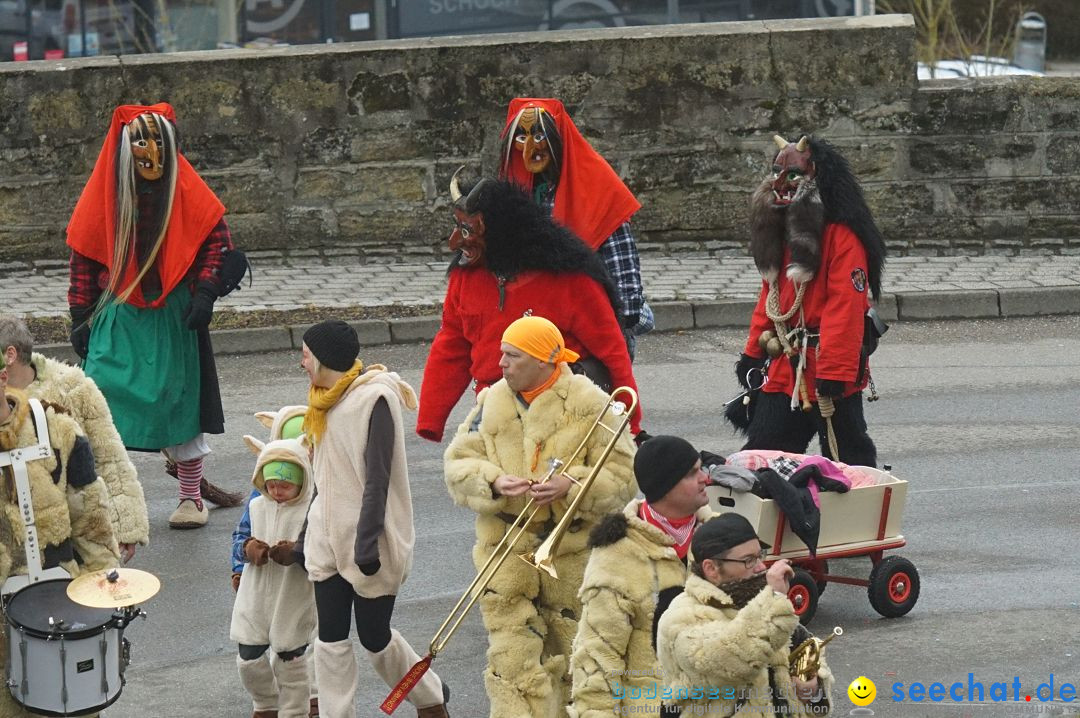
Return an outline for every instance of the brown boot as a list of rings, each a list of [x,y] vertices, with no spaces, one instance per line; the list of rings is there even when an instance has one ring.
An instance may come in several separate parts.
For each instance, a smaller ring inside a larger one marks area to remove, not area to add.
[[[317,696],[310,699],[310,707],[309,718],[319,718],[319,705]]]
[[[445,705],[444,703],[439,705],[417,709],[417,718],[449,718]]]
[[[266,710],[264,711],[254,711],[251,718],[278,718],[278,710]]]

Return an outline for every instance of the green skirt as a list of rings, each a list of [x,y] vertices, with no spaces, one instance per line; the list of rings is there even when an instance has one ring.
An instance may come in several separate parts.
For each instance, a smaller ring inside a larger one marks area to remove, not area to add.
[[[186,286],[181,285],[172,291],[161,308],[139,308],[126,303],[108,303],[94,320],[84,370],[97,384],[107,400],[113,419],[125,446],[131,449],[156,450],[188,441],[200,433],[200,365],[196,333],[187,328],[181,318],[192,300]]]

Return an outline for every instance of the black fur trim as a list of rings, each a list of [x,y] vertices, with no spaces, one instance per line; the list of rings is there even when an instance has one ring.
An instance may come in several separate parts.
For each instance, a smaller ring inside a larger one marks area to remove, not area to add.
[[[887,254],[884,240],[865,201],[860,184],[851,171],[847,161],[826,141],[810,138],[811,159],[815,163],[817,184],[824,208],[826,222],[845,224],[858,236],[866,251],[868,263],[867,271],[870,289],[875,300],[880,296],[881,278]]]
[[[88,440],[83,436],[77,436],[68,457],[67,466],[67,481],[69,486],[77,488],[92,484],[97,478],[94,458]]]
[[[623,513],[612,513],[601,519],[590,532],[588,544],[590,549],[613,544],[625,537],[628,532],[628,519]]]
[[[484,184],[465,210],[470,213],[480,212],[485,219],[485,265],[497,276],[510,279],[528,270],[546,271],[554,273],[583,273],[596,281],[604,288],[617,317],[621,316],[621,305],[614,283],[599,255],[568,229],[552,220],[521,187],[508,181],[483,179]],[[462,182],[461,191],[467,197],[475,185]],[[456,266],[452,264],[449,271],[455,271]]]

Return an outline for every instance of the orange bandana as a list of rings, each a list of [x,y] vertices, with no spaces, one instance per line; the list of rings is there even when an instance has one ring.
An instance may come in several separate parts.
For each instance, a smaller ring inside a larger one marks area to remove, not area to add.
[[[556,365],[555,370],[547,380],[539,386],[533,389],[519,392],[519,394],[526,403],[531,404],[536,397],[552,387],[561,374],[561,367]]]
[[[579,354],[566,348],[564,339],[559,329],[550,320],[536,316],[526,316],[516,320],[507,327],[502,336],[502,341],[545,363],[557,364],[561,362],[571,363],[579,359]]]

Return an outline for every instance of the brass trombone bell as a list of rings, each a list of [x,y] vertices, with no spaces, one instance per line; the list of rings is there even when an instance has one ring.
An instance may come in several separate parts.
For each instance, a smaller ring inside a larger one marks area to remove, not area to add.
[[[817,675],[822,659],[824,646],[836,637],[843,635],[843,629],[838,626],[833,629],[833,632],[824,639],[813,637],[808,638],[792,651],[789,657],[789,667],[791,674],[808,683]]]

